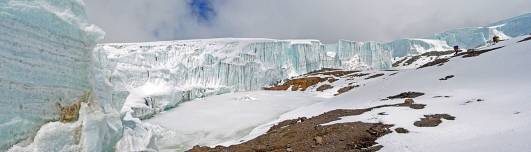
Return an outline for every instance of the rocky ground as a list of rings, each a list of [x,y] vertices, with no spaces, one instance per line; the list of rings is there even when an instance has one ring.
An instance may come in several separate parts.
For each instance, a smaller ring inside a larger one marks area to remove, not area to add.
[[[285,120],[270,128],[267,133],[249,141],[236,145],[226,147],[222,146],[217,146],[213,148],[196,146],[188,152],[264,152],[317,151],[321,152],[330,151],[367,152],[376,151],[383,147],[374,141],[379,138],[394,131],[388,129],[394,125],[390,124],[356,122],[327,124],[341,119],[341,117],[360,115],[375,109],[387,107],[409,107],[413,109],[423,109],[426,105],[414,103],[413,99],[407,98],[404,103],[398,104],[384,105],[363,109],[339,109],[327,112],[317,116],[309,118],[303,117],[297,119]],[[427,116],[414,124],[420,127],[434,127],[441,123],[441,118],[448,119],[452,119],[456,118],[448,115],[434,115],[432,116]],[[401,133],[408,133],[408,130],[401,128],[396,128],[394,132]]]

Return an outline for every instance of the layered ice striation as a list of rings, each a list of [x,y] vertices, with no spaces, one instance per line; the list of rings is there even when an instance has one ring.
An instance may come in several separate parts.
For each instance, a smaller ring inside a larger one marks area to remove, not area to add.
[[[373,43],[364,43],[345,41],[340,41],[339,43],[326,45],[317,40],[284,40],[262,39],[213,39],[119,44],[103,44],[98,46],[96,52],[101,55],[104,65],[104,69],[109,69],[112,76],[108,78],[114,87],[114,93],[116,97],[125,92],[131,93],[126,99],[126,105],[123,110],[132,110],[135,117],[146,118],[167,108],[174,106],[180,102],[210,95],[234,91],[240,91],[255,90],[286,78],[322,68],[344,68],[353,56],[359,57],[359,62],[373,68],[389,68],[391,59],[390,52]]]
[[[96,74],[104,69],[94,65],[92,57],[93,49],[98,40],[102,38],[102,32],[96,27],[87,23],[82,2],[78,0],[0,0],[0,7],[0,151],[10,150],[17,151],[105,151],[111,148],[118,139],[121,123],[119,114],[111,102],[111,94],[102,94],[112,88],[106,84],[101,80],[96,81],[96,77],[102,77],[104,73]]]

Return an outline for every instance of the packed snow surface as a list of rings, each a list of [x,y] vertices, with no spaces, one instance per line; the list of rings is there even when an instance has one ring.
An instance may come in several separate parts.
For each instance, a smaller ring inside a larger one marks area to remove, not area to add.
[[[155,125],[160,125],[164,130],[162,137],[159,141],[160,150],[174,151],[175,149],[180,150],[185,150],[195,145],[208,145],[213,146],[231,140],[236,140],[248,134],[254,128],[260,125],[277,119],[279,115],[297,108],[312,104],[323,100],[323,98],[319,98],[309,94],[301,92],[261,91],[255,91],[251,92],[241,92],[208,97],[181,104],[177,107],[171,110],[161,113],[145,122]]]

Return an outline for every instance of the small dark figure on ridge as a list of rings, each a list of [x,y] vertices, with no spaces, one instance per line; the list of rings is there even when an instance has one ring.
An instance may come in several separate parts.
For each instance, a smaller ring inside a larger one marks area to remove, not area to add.
[[[455,55],[456,55],[460,52],[459,48],[460,47],[456,45],[456,46],[453,47],[455,52],[454,56]]]

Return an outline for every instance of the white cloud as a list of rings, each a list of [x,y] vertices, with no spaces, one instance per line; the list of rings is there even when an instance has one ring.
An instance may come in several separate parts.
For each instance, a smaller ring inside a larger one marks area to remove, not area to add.
[[[420,37],[458,27],[485,25],[503,19],[530,12],[531,1],[527,0],[397,0],[216,0],[212,1],[218,15],[208,24],[199,24],[196,19],[192,16],[185,0],[86,0],[90,20],[104,29],[107,33],[106,42],[121,42],[144,41],[223,37],[262,37],[282,39],[305,38],[320,39],[331,43],[339,39],[362,40],[389,41],[395,39],[409,37]]]

